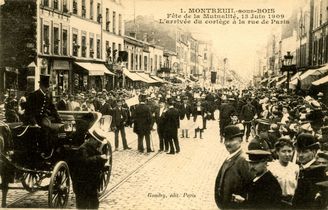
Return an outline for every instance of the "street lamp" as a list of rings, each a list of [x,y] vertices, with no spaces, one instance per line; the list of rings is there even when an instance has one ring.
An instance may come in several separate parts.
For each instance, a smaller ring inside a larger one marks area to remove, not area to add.
[[[290,72],[295,72],[296,70],[296,65],[294,64],[292,64],[293,59],[293,55],[290,54],[290,50],[289,52],[288,50],[287,55],[284,56],[284,60],[282,60],[282,64],[281,71],[283,72],[287,72],[287,94],[289,91],[290,74]]]

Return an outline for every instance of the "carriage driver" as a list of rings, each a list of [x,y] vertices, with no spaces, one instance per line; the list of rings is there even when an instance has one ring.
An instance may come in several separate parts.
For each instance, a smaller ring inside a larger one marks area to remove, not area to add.
[[[25,112],[26,118],[26,124],[37,126],[41,127],[40,137],[41,141],[39,142],[41,151],[42,152],[41,156],[44,158],[50,157],[51,153],[51,149],[53,145],[54,141],[52,137],[52,134],[55,130],[55,126],[51,123],[60,123],[61,121],[55,106],[52,101],[48,94],[49,88],[49,76],[44,75],[40,75],[40,88],[37,90],[29,94],[26,103],[26,108]]]

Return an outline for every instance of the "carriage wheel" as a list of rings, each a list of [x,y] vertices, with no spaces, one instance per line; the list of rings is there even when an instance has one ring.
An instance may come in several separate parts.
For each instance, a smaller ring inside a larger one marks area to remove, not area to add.
[[[37,190],[40,186],[43,178],[41,174],[30,172],[24,172],[22,176],[22,178],[21,182],[25,190],[30,191],[28,192],[33,192]]]
[[[63,161],[59,161],[55,166],[52,173],[49,186],[48,193],[48,204],[49,208],[65,208],[68,202],[70,190],[70,180],[69,169],[67,163]]]
[[[105,192],[110,180],[111,173],[112,167],[112,149],[110,144],[108,143],[109,144],[105,145],[102,152],[107,155],[108,159],[100,175],[100,184],[98,188],[98,196],[101,196]]]

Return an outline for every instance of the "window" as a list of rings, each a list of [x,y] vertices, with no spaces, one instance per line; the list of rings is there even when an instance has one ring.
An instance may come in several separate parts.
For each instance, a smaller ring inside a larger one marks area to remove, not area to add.
[[[63,12],[67,13],[68,12],[67,1],[68,0],[63,0]]]
[[[133,66],[134,60],[134,56],[132,52],[131,55],[131,70],[134,70]]]
[[[97,20],[99,24],[101,21],[102,16],[101,18],[101,12],[100,3],[97,3]]]
[[[73,14],[77,14],[78,8],[77,10],[78,5],[77,4],[77,0],[73,0]]]
[[[82,35],[81,40],[82,51],[82,55],[80,56],[85,57],[86,57],[86,48],[87,50],[86,41],[86,36],[84,35]]]
[[[85,0],[82,0],[82,17],[85,18],[86,16],[86,9]]]
[[[138,55],[136,53],[135,58],[135,62],[136,60],[135,65],[135,70],[138,70]]]
[[[62,42],[63,50],[62,51],[63,55],[67,55],[67,40],[68,36],[67,31],[66,29],[63,29],[63,33],[62,38],[63,41]]]
[[[121,35],[122,35],[122,16],[123,15],[119,14],[119,20],[118,20],[119,22],[118,31],[119,29],[118,34]]]
[[[46,54],[49,54],[49,44],[50,46],[49,39],[49,26],[45,25],[44,24],[43,35],[44,35],[43,42],[43,47],[44,51],[42,51]]]
[[[141,71],[142,67],[142,62],[141,61],[142,57],[143,56],[139,55],[139,68]]]
[[[94,11],[93,4],[93,0],[90,0],[90,19],[93,20],[93,9]]]
[[[118,51],[122,51],[122,47],[121,44],[118,44]]]
[[[159,65],[160,69],[162,66],[162,56],[160,54],[159,59],[159,63],[160,67]]]
[[[116,43],[113,42],[112,45],[112,53],[113,61],[116,61],[116,53],[117,55]]]
[[[93,58],[94,56],[94,38],[92,37],[89,38],[90,52],[90,57]]]
[[[57,10],[58,10],[58,0],[54,0],[53,3],[53,8]]]
[[[156,54],[155,56],[155,61],[154,70],[158,69],[157,68],[157,60],[158,58]]]
[[[151,73],[153,70],[153,58],[151,58],[150,62],[151,68]]]
[[[43,5],[47,7],[49,7],[49,0],[43,0]]]
[[[97,39],[97,58],[100,58],[100,39]]]
[[[77,34],[73,34],[73,41],[72,42],[73,46],[72,50],[73,48],[73,56],[78,56],[78,49],[80,46],[78,44],[78,35]]]
[[[109,46],[109,41],[106,41],[106,56],[108,59],[111,54],[111,50]]]
[[[113,11],[113,19],[112,17],[113,25],[113,30],[112,30],[115,35],[116,31],[116,13],[117,12]]]
[[[106,8],[106,31],[109,31],[110,22],[109,19],[109,10],[110,9]]]
[[[55,27],[54,28],[54,52],[53,50],[54,54],[58,55],[59,53],[59,42],[60,44],[59,35],[59,28]]]
[[[147,56],[144,56],[144,70],[147,71]]]

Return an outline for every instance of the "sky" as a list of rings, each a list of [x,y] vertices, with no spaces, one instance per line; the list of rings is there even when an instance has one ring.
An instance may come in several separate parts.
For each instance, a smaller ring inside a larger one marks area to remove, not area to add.
[[[272,31],[278,31],[281,29],[281,25],[275,24],[253,24],[237,25],[229,24],[225,25],[217,24],[206,24],[193,24],[187,25],[196,38],[206,40],[212,40],[215,53],[222,58],[228,58],[229,68],[233,69],[241,76],[246,79],[251,79],[254,70],[255,62],[255,51],[266,45],[267,39]],[[286,20],[291,14],[293,8],[297,7],[298,0],[123,0],[126,13],[125,18],[129,20],[139,15],[153,15],[156,20],[167,18],[166,17],[168,13],[180,13],[180,9],[187,10],[190,8],[233,8],[234,10],[243,9],[274,9],[276,15],[279,14],[284,15]]]

